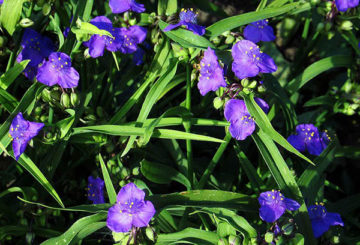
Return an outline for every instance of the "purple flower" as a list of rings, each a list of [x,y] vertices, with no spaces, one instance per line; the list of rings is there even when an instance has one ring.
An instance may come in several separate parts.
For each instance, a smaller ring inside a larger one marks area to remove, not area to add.
[[[276,236],[281,235],[282,230],[281,229],[278,224],[275,224],[273,228],[274,235]]]
[[[135,0],[110,0],[109,3],[109,5],[113,13],[122,13],[130,10],[138,13],[141,13],[145,11],[144,5],[142,4],[137,3]]]
[[[156,211],[152,203],[144,200],[145,192],[140,189],[133,183],[129,183],[123,187],[118,194],[117,199],[117,203],[108,210],[107,223],[107,227],[111,230],[115,232],[127,232],[133,227],[144,227],[148,225],[151,219],[154,215]]]
[[[0,4],[3,4],[3,1],[5,0],[0,0]]]
[[[89,200],[93,202],[93,204],[100,204],[105,203],[103,191],[104,189],[104,182],[101,178],[97,177],[96,179],[91,176],[89,176],[88,179],[88,188],[87,186],[88,193],[87,195]]]
[[[318,129],[312,124],[301,124],[297,126],[296,127],[296,134],[294,135],[290,135],[287,140],[292,146],[298,150],[298,151],[303,152],[306,150],[311,154],[316,156],[320,155],[323,150],[324,150],[331,139],[326,132],[323,132],[320,136]]]
[[[31,80],[37,75],[38,65],[42,63],[55,49],[54,45],[50,39],[46,37],[41,35],[36,31],[32,29],[28,28],[24,32],[21,43],[22,50],[17,57],[17,62],[20,62],[24,60],[30,59],[30,61],[26,68],[25,67],[24,73],[27,78]]]
[[[166,27],[163,31],[165,32],[170,31],[176,28],[181,26],[185,26],[186,28],[187,29],[191,31],[195,34],[200,35],[204,35],[205,33],[205,27],[201,26],[197,24],[197,16],[198,14],[191,9],[182,9],[179,15],[180,20],[179,21],[177,24],[171,24]]]
[[[224,113],[226,120],[230,122],[229,131],[233,138],[240,140],[244,140],[254,132],[255,128],[255,124],[254,120],[251,116],[247,109],[244,100],[232,99],[226,103]],[[269,112],[269,107],[267,103],[263,100],[259,98],[255,98],[255,100],[265,113]]]
[[[144,49],[140,48],[139,48],[135,51],[133,59],[133,63],[137,66],[138,66],[144,63],[143,59],[145,54],[145,53]]]
[[[210,91],[215,91],[220,87],[226,87],[226,82],[224,78],[223,71],[219,63],[216,55],[214,51],[209,47],[204,53],[204,58],[201,60],[200,65],[201,66],[198,85],[197,85],[200,92],[202,96],[203,96]]]
[[[336,5],[339,11],[344,12],[348,10],[349,8],[353,8],[358,6],[359,4],[359,0],[335,0]]]
[[[294,200],[287,198],[284,197],[280,192],[281,191],[271,190],[273,191],[269,191],[261,193],[258,199],[260,206],[260,218],[265,221],[271,223],[277,220],[282,216],[285,211],[286,210],[293,211],[299,209],[300,205],[299,203]]]
[[[12,144],[14,155],[16,160],[18,160],[20,156],[25,150],[28,142],[39,133],[39,131],[43,128],[44,124],[42,123],[31,122],[24,119],[22,114],[21,112],[16,115],[11,124],[9,132],[9,136],[13,139],[13,143]]]
[[[274,32],[272,27],[268,25],[268,20],[261,20],[252,23],[245,27],[244,31],[244,35],[246,39],[251,41],[255,43],[262,41],[267,42],[275,40],[276,36],[275,38]]]
[[[39,67],[37,77],[36,77],[38,81],[49,86],[52,86],[56,84],[63,88],[72,88],[77,86],[79,79],[79,75],[77,71],[71,66],[71,58],[67,54],[59,52],[50,53],[49,60]]]
[[[330,226],[341,225],[339,226],[344,226],[344,224],[342,220],[340,215],[337,213],[333,213],[327,212],[325,208],[323,203],[318,204],[317,202],[316,205],[311,205],[308,209],[309,214],[312,225],[313,232],[315,237],[317,238],[319,237],[328,230],[329,230]]]
[[[102,56],[103,56],[104,51],[105,47],[108,51],[113,52],[118,51],[121,44],[120,41],[120,28],[113,28],[112,22],[106,17],[104,16],[98,16],[91,20],[90,23],[94,25],[100,29],[105,30],[111,33],[111,34],[114,38],[102,35],[92,35],[89,41],[84,43],[85,46],[89,47],[89,53],[91,57],[96,58]]]
[[[142,27],[135,25],[133,26],[128,27],[130,28],[120,28],[119,41],[119,49],[122,53],[127,54],[134,53],[138,48],[138,44],[142,43],[145,39],[147,34],[147,30],[143,27]]]
[[[232,69],[236,76],[240,79],[248,78],[249,77],[253,77],[261,73],[271,73],[276,71],[277,67],[273,59],[268,55],[262,52],[257,45],[250,41],[246,40],[241,40],[234,45],[232,49],[232,54],[234,61],[232,65]]]

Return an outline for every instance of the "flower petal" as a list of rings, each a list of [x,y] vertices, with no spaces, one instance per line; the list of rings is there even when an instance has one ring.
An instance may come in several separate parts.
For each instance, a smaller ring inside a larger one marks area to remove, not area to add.
[[[146,227],[149,223],[151,219],[154,215],[156,211],[153,205],[150,201],[145,201],[144,205],[138,210],[138,213],[134,214],[133,219],[133,225],[137,227]]]
[[[117,196],[117,202],[123,204],[131,200],[143,201],[145,196],[145,192],[137,187],[134,183],[130,183],[122,187]]]
[[[260,60],[257,65],[258,65],[259,68],[261,73],[271,73],[276,71],[277,69],[277,67],[273,59],[268,55],[264,53],[262,53],[260,57]]]
[[[296,149],[300,152],[304,152],[306,149],[306,147],[305,142],[303,137],[300,136],[302,135],[290,135],[287,139],[288,142]]]
[[[289,198],[284,198],[284,201],[283,201],[287,210],[292,211],[298,210],[300,208],[300,204],[294,200]]]
[[[43,128],[45,124],[44,123],[30,122],[29,121],[29,126],[27,130],[27,132],[28,136],[32,138],[36,136],[37,134],[38,136],[39,131]]]
[[[18,139],[20,140],[14,139],[12,145],[15,159],[16,159],[17,162],[18,160],[21,155],[25,150],[27,146],[27,144],[30,139],[27,140],[23,139]]]
[[[103,56],[105,46],[105,42],[104,37],[102,37],[99,35],[92,35],[88,43],[89,51],[90,56],[94,58],[96,58],[102,56]]]
[[[324,149],[322,142],[319,137],[312,137],[310,141],[309,139],[306,143],[307,149],[310,154],[317,156],[319,156]]]
[[[259,67],[246,56],[244,56],[237,59],[235,59],[232,65],[232,70],[239,79],[242,79],[251,77],[255,77],[260,71]]]
[[[263,99],[259,98],[254,98],[255,101],[263,111],[267,114],[269,111],[269,106]]]
[[[130,7],[132,11],[139,13],[141,13],[145,11],[144,5],[142,4],[137,3],[135,0],[130,0]]]
[[[252,41],[252,42],[256,43],[260,41],[261,41],[261,34],[259,28],[251,24],[249,25],[247,25],[244,30],[244,37],[248,40]]]
[[[122,13],[127,11],[130,10],[130,0],[110,0],[109,3],[110,8],[113,13]]]
[[[275,206],[263,205],[265,206],[261,206],[259,211],[260,217],[263,220],[267,222],[271,223],[277,220],[282,216],[285,211],[285,208],[280,205],[279,206]]]
[[[229,131],[233,138],[237,139],[238,140],[243,140],[245,139],[253,133],[255,129],[255,123],[253,119],[249,119],[250,115],[248,114],[244,114],[240,119],[230,124]]]
[[[122,212],[119,205],[115,204],[117,205],[112,206],[108,211],[107,222],[107,227],[111,230],[115,232],[127,232],[131,230],[133,220],[133,216],[132,216],[128,213]]]
[[[232,122],[234,122],[241,118],[243,114],[248,114],[248,110],[247,109],[244,101],[242,100],[234,99],[230,99],[226,104],[225,106],[224,115],[227,121]]]
[[[187,28],[189,30],[193,32],[194,34],[199,35],[201,36],[205,34],[205,27],[192,23],[188,22],[184,23],[184,24]]]
[[[324,221],[324,220],[320,218],[315,218],[317,219],[311,219],[311,221],[313,233],[315,237],[316,238],[320,237],[320,236],[328,230],[329,230],[330,226],[329,224]]]
[[[176,28],[181,26],[183,24],[180,22],[176,24],[170,24],[165,28],[162,30],[165,32],[170,31]]]
[[[79,80],[80,77],[78,72],[72,67],[67,67],[60,71],[58,84],[63,88],[70,88],[77,87]]]
[[[51,86],[55,85],[58,82],[59,78],[57,70],[52,66],[51,62],[47,61],[42,66],[38,68],[38,72],[36,78],[38,81],[46,85]]]
[[[332,226],[338,225],[343,226],[344,226],[344,223],[341,218],[340,214],[336,213],[333,213],[327,212],[325,219],[325,222]]]
[[[276,39],[276,36],[274,35],[274,31],[272,27],[270,26],[264,26],[263,30],[262,28],[261,36],[261,40],[265,42],[267,42],[272,41]]]

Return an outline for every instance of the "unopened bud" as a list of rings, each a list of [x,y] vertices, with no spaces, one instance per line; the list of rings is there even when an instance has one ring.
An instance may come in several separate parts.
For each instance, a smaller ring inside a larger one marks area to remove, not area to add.
[[[131,26],[136,25],[137,21],[136,19],[131,19],[130,18],[129,23]]]
[[[151,227],[147,227],[145,231],[147,238],[152,241],[155,242],[155,235],[153,229]]]
[[[353,23],[351,21],[347,20],[343,21],[342,22],[340,25],[340,29],[347,31],[349,31],[353,29]]]
[[[220,44],[221,40],[219,37],[216,37],[211,40],[211,41],[216,45]]]
[[[265,241],[268,243],[272,243],[274,238],[274,234],[271,232],[267,232],[265,235]]]
[[[219,97],[215,97],[214,101],[213,99],[213,104],[214,108],[218,110],[219,109],[224,105],[224,101]]]
[[[70,108],[71,104],[69,95],[66,93],[62,93],[61,96],[60,101],[61,105],[65,107],[66,108]]]
[[[37,4],[40,8],[41,7],[44,5],[45,1],[46,0],[37,0]]]
[[[45,90],[44,88],[41,94],[41,97],[44,102],[50,102],[52,100],[51,97],[50,93],[52,93],[47,89],[49,88],[45,88]]]
[[[42,11],[43,15],[46,16],[50,14],[51,10],[51,5],[49,3],[45,3],[43,6]]]
[[[241,79],[241,84],[244,88],[248,87],[249,83],[249,80],[245,79],[243,79],[242,81]]]
[[[227,36],[227,37],[225,41],[226,44],[231,44],[235,41],[235,37],[231,35]]]
[[[140,174],[140,168],[138,167],[134,167],[132,170],[132,174],[136,176]]]
[[[240,241],[239,237],[238,237],[234,235],[231,235],[228,237],[229,245],[240,245]]]
[[[72,106],[76,107],[77,106],[79,105],[80,101],[78,95],[75,93],[71,93],[70,98],[70,99]]]
[[[259,87],[258,85],[257,91],[260,93],[262,93],[266,91],[266,90],[264,86],[260,85]]]
[[[6,45],[7,41],[7,38],[4,36],[0,36],[0,48],[2,48]]]
[[[252,81],[248,86],[248,88],[255,88],[257,85],[257,81]]]
[[[20,22],[20,26],[24,28],[26,28],[32,26],[34,23],[31,19],[27,18],[23,18]]]

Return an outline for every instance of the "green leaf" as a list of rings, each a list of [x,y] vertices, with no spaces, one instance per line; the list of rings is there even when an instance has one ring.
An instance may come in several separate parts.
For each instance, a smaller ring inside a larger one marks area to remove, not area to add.
[[[206,49],[210,47],[214,49],[215,47],[209,40],[202,36],[194,34],[193,32],[180,28],[171,31],[165,32],[164,32],[166,36],[167,36],[172,40],[180,44],[182,47],[186,48],[193,47],[197,48]],[[161,30],[165,29],[168,25],[168,24],[161,20],[159,22],[159,26]]]
[[[8,112],[12,112],[15,109],[19,102],[18,102],[16,98],[11,95],[11,94],[4,90],[5,89],[0,88],[0,103]]]
[[[56,125],[60,130],[60,139],[62,139],[66,136],[67,136],[72,127],[75,120],[75,111],[72,109],[67,109],[66,112],[70,114],[70,117],[69,117],[57,122]]]
[[[291,152],[310,163],[310,164],[314,165],[314,163],[309,159],[298,151],[281,135],[273,128],[268,118],[265,113],[254,100],[254,96],[255,95],[252,94],[248,95],[250,96],[246,95],[243,96],[245,101],[246,106],[252,117],[254,117],[256,123],[266,134],[270,136],[272,140],[273,140],[290,152]]]
[[[312,228],[305,203],[301,192],[296,182],[294,177],[280,153],[278,149],[272,139],[265,133],[261,130],[251,135],[254,140],[274,179],[281,190],[288,198],[296,199],[301,205],[295,217],[299,225],[299,229],[306,238],[309,245],[316,244],[313,235]]]
[[[331,69],[341,67],[349,67],[353,65],[353,61],[352,56],[344,55],[340,55],[336,56],[333,56],[325,58],[322,59],[314,63],[306,68],[303,73],[302,73],[289,82],[287,86],[286,85],[286,90],[291,94],[299,90],[300,89],[311,80],[320,74]]]
[[[171,181],[175,181],[185,186],[188,190],[191,189],[191,185],[188,179],[182,174],[173,168],[165,165],[153,162],[150,162],[146,160],[145,160],[141,162],[141,172],[144,176],[144,177],[153,182],[159,184],[167,184],[171,182]]]
[[[117,203],[116,202],[116,197],[117,197],[115,189],[113,185],[110,177],[106,166],[102,157],[100,153],[99,155],[100,163],[106,188],[110,203],[113,204]]]
[[[19,63],[15,63],[13,67],[9,69],[6,73],[2,74],[0,78],[0,87],[5,90],[12,84],[15,80],[23,71],[26,67],[30,61],[31,60],[24,60]]]
[[[1,6],[1,12],[0,17],[1,25],[8,31],[10,35],[14,35],[13,34],[16,28],[16,26],[20,18],[22,10],[22,8],[24,0],[4,0],[3,4]]]
[[[229,31],[239,27],[256,21],[281,15],[289,12],[295,9],[301,5],[298,3],[292,3],[281,7],[275,8],[268,8],[255,12],[250,12],[243,14],[223,19],[215,23],[207,28],[207,33],[212,37],[218,36],[225,32],[225,31]]]
[[[240,211],[249,212],[258,212],[258,203],[256,199],[244,194],[232,192],[217,190],[194,190],[190,191],[186,191],[178,193],[167,194],[161,195],[154,195],[147,197],[155,206],[157,210],[160,210],[167,207],[171,206],[194,207],[198,207],[202,208],[206,207],[225,208],[235,209]]]
[[[80,232],[96,222],[103,220],[107,217],[107,212],[102,212],[104,213],[100,213],[85,217],[78,220],[64,233],[61,235],[57,237],[46,240],[45,242],[41,243],[41,245],[53,245],[57,244],[66,245],[70,244],[74,240],[76,236],[80,236],[81,234]]]
[[[181,244],[198,244],[205,245],[210,244],[208,245],[218,244],[218,241],[220,238],[216,233],[192,228],[187,228],[179,232],[168,234],[161,234],[159,235],[155,244],[158,245]]]

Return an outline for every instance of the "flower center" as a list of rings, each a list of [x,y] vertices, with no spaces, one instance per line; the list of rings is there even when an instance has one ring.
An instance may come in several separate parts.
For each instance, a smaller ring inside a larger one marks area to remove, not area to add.
[[[51,59],[52,67],[59,71],[63,69],[64,67],[68,67],[70,66],[68,62],[60,57],[56,58],[58,59],[53,58]]]
[[[256,46],[255,48],[252,46],[250,46],[248,50],[245,51],[245,53],[249,58],[252,62],[257,63],[260,61],[260,56],[263,52],[259,50],[259,46]]]
[[[195,24],[197,24],[197,19],[198,13],[194,12],[195,11],[191,8],[189,9],[182,9],[179,16],[180,17],[180,21],[189,22]]]
[[[126,35],[124,35],[124,41],[123,45],[127,47],[135,47],[137,43],[137,42],[136,38]]]
[[[25,44],[26,48],[29,48],[34,50],[39,51],[41,50],[40,43],[40,39],[39,41],[38,37],[35,37],[31,38],[32,39],[26,41]]]

